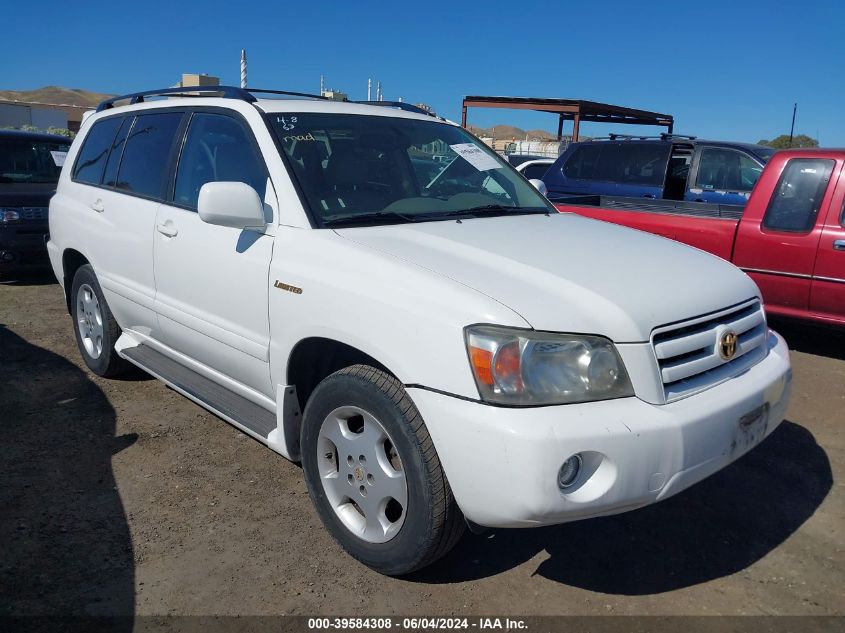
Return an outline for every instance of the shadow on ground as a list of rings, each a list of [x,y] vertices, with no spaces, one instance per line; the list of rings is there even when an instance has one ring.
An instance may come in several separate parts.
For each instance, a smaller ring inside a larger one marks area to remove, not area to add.
[[[826,453],[804,427],[786,421],[759,446],[727,468],[669,500],[633,512],[546,528],[518,530],[499,530],[479,536],[468,535],[445,559],[407,579],[417,582],[450,583],[487,577],[519,565],[544,550],[549,554],[533,573],[557,582],[607,594],[648,595],[687,587],[742,571],[780,545],[814,513],[832,488],[832,473]]]
[[[845,328],[824,327],[795,320],[778,319],[770,316],[769,324],[772,328],[783,336],[791,350],[845,361]]]
[[[0,324],[0,509],[0,540],[4,554],[0,558],[0,616],[39,615],[133,615],[135,601],[133,552],[128,525],[111,466],[112,456],[135,441],[134,434],[115,437],[116,415],[103,393],[82,371],[62,357],[32,345]]]
[[[57,280],[52,270],[48,268],[46,269],[37,269],[18,271],[0,272],[0,285],[23,286],[36,286],[56,284]]]

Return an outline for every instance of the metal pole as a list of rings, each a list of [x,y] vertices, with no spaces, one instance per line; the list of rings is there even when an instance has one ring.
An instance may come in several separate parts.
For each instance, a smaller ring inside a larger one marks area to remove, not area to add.
[[[580,116],[580,112],[573,115],[573,135],[572,142],[578,142],[579,138]]]
[[[559,120],[557,134],[557,140],[560,141],[562,140],[562,136],[563,126],[564,116],[562,112],[560,115],[559,113]]]
[[[368,79],[367,92],[367,101],[371,101],[372,79]]]
[[[467,107],[465,103],[462,106],[462,111],[461,126],[465,128],[466,128],[467,116]]]
[[[792,147],[794,131],[795,122],[797,107],[797,102],[794,104],[790,134],[789,141],[789,147]]]
[[[240,87],[245,89],[247,86],[247,63],[246,58],[245,49],[242,49],[241,53],[240,68]]]

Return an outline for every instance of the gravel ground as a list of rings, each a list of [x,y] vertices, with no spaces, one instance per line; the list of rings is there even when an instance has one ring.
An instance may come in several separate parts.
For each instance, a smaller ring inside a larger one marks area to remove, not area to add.
[[[101,380],[83,369],[59,287],[48,276],[0,283],[0,550],[0,615],[49,614],[308,614],[691,614],[845,614],[845,502],[843,498],[845,403],[845,334],[775,322],[792,347],[795,384],[787,421],[759,447],[727,469],[664,503],[623,515],[549,528],[469,534],[443,561],[407,579],[382,578],[346,556],[321,527],[298,468],[155,380],[138,373],[121,380]]]

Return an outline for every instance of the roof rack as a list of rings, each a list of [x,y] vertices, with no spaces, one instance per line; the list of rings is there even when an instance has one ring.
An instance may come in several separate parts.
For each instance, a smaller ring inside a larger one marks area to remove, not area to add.
[[[439,118],[431,112],[410,103],[398,101],[372,101],[364,100],[362,101],[353,101],[352,103],[367,105],[390,107],[394,107],[406,111],[431,116],[435,118]]]
[[[117,101],[128,100],[130,105],[145,102],[146,97],[157,96],[199,97],[208,94],[224,98],[237,99],[253,104],[258,99],[251,93],[272,94],[320,99],[328,99],[316,94],[287,91],[214,85],[216,86],[197,86],[175,87],[139,92],[112,97],[101,102],[96,108],[97,112],[112,108]]]
[[[658,136],[636,135],[628,134],[612,133],[605,137],[594,137],[589,140],[593,140],[666,140],[677,139],[696,140],[696,136],[662,133]]]

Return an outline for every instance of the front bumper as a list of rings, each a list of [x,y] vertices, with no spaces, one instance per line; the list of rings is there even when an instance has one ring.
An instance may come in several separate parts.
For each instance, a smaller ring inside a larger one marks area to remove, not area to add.
[[[50,266],[45,243],[48,237],[48,227],[46,223],[21,223],[0,227],[0,271],[16,270],[28,268],[45,268]]]
[[[768,356],[745,373],[691,397],[658,407],[635,398],[581,404],[535,408],[494,407],[418,388],[408,389],[428,427],[458,505],[469,520],[487,527],[521,527],[545,525],[623,512],[668,498],[732,463],[771,433],[783,421],[790,394],[792,376],[787,345],[779,335],[770,332]],[[582,454],[582,469],[574,484],[563,492],[557,486],[558,469],[569,456],[578,453]],[[762,408],[768,417],[750,430],[739,421]]]

